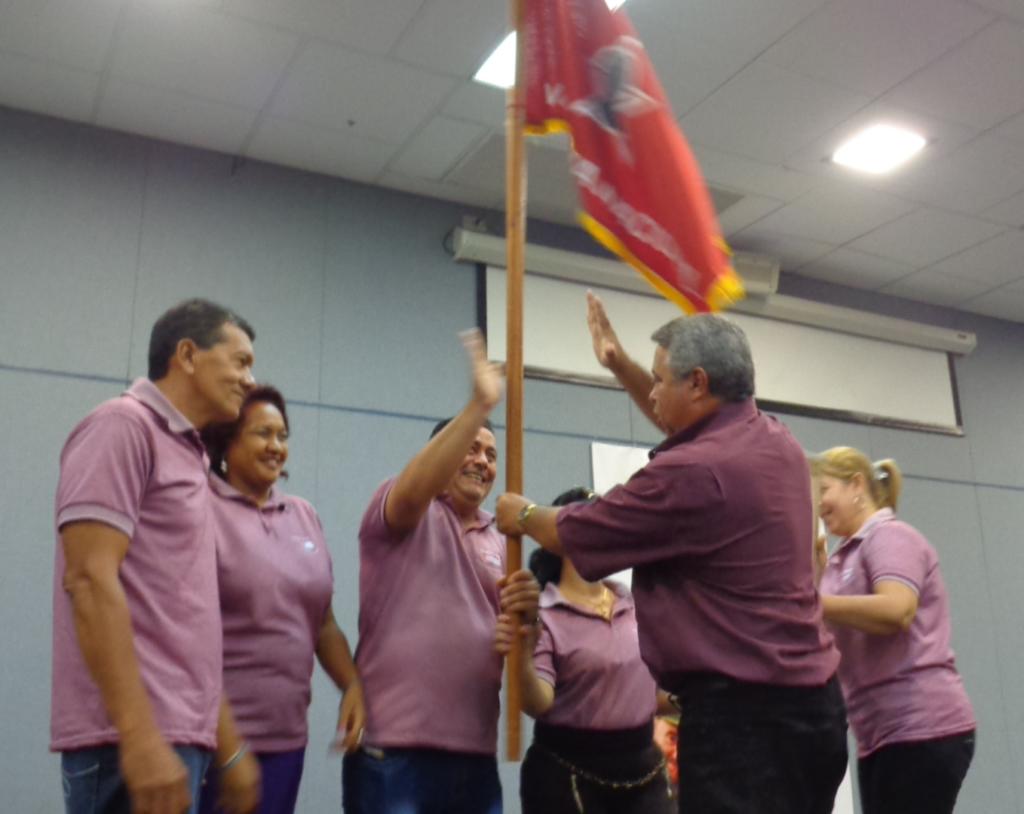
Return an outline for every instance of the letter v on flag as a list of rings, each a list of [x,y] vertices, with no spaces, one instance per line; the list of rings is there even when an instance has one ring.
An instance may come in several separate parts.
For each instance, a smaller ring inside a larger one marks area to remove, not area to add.
[[[659,293],[689,313],[718,310],[744,297],[742,283],[732,266],[729,250],[721,235],[709,195],[696,162],[679,129],[647,55],[623,11],[610,12],[604,0],[526,0],[526,129],[533,136],[565,131],[571,136],[570,167],[581,202],[580,222],[593,238],[638,270]]]

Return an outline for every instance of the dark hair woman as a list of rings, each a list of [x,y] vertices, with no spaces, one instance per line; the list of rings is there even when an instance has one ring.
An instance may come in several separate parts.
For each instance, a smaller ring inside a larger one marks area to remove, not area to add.
[[[295,809],[308,734],[307,719],[314,656],[343,693],[338,723],[340,744],[348,751],[357,747],[365,718],[361,685],[346,638],[337,625],[331,607],[334,582],[331,561],[318,515],[306,500],[279,492],[276,486],[288,457],[289,425],[285,400],[277,389],[263,384],[248,392],[236,422],[212,427],[202,433],[211,459],[214,524],[216,528],[218,571],[224,639],[224,686],[243,741],[238,753],[210,772],[199,810],[205,814],[218,810],[218,784],[228,785],[230,768],[244,750],[251,748],[259,760],[262,776],[260,814],[291,814]]]
[[[653,721],[659,697],[655,682],[640,656],[636,617],[631,595],[624,585],[608,580],[593,583],[583,579],[569,560],[539,549],[531,555],[529,565],[542,587],[538,626],[519,631],[523,709],[536,719],[533,742],[525,756],[519,779],[523,814],[577,814],[596,810],[613,814],[666,814],[674,810],[661,751],[653,741]],[[510,619],[500,615],[495,639],[499,650],[507,653],[517,636]],[[555,498],[556,507],[592,498],[593,493],[577,487]]]

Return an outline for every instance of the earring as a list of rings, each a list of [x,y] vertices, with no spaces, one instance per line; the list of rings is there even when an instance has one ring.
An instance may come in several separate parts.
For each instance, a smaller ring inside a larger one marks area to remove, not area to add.
[[[227,474],[228,469],[226,459],[221,459],[219,467],[221,474]]]
[[[859,495],[854,498],[854,504],[858,509],[863,507],[863,498]]]

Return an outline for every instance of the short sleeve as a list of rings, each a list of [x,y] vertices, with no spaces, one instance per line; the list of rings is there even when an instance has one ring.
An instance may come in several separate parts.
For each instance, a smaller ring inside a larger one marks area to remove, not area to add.
[[[554,641],[549,629],[543,620],[542,616],[540,633],[533,654],[534,667],[539,677],[543,679],[555,687],[557,676],[554,660]]]
[[[372,497],[363,515],[359,532],[359,539],[364,542],[389,541],[394,539],[385,517],[385,510],[386,500],[394,484],[395,479],[389,479],[380,485]]]
[[[862,560],[869,582],[873,586],[882,581],[891,580],[904,583],[918,594],[922,591],[930,568],[932,559],[930,546],[922,535],[907,524],[898,521],[883,524],[861,544]]]
[[[615,487],[604,496],[590,503],[571,504],[560,511],[557,522],[560,541],[581,575],[590,580],[598,579],[626,569],[645,565],[683,555],[702,553],[707,536],[708,520],[723,503],[722,489],[715,475],[707,466],[697,463],[660,465],[656,460],[637,473],[625,484]]]
[[[150,435],[139,418],[118,410],[109,410],[88,416],[70,436],[61,455],[61,471],[57,494],[57,528],[73,522],[84,521],[98,521],[111,525],[130,537],[134,534],[153,464],[153,455]]]

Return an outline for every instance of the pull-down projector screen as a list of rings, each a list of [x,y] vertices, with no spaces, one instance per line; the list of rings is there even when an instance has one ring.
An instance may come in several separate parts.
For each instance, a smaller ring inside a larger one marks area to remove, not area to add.
[[[744,314],[730,313],[726,316],[741,326],[749,337],[755,365],[757,398],[765,409],[961,435],[951,361],[946,353]],[[524,363],[527,375],[608,386],[615,382],[595,360],[585,319],[585,285],[527,273],[524,285]],[[661,324],[680,315],[679,309],[661,298],[611,289],[593,287],[605,304],[610,319],[627,353],[646,366],[650,364],[654,347],[649,335]],[[506,360],[506,285],[504,268],[486,268],[486,320],[489,355],[495,361]]]

